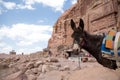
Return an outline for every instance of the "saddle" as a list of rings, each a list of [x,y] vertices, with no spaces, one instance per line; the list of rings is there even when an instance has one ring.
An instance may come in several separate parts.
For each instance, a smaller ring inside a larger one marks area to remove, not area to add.
[[[120,57],[120,32],[116,32],[115,30],[110,30],[106,36],[104,37],[101,48],[102,56],[108,58],[115,60],[116,57]]]

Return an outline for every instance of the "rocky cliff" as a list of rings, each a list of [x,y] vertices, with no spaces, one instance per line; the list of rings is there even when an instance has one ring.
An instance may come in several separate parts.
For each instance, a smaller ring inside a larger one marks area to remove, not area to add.
[[[61,15],[53,27],[53,32],[51,37],[48,43],[48,48],[55,54],[57,54],[60,50],[69,48],[72,44],[73,39],[72,41],[71,35],[72,31],[70,25],[70,20],[73,19],[75,20],[76,24],[78,23],[80,18],[82,18],[84,20],[85,24],[85,30],[91,33],[92,34],[97,34],[95,33],[99,34],[105,32],[105,33],[111,29],[112,28],[116,28],[114,29],[120,30],[120,0],[78,0],[77,3],[72,6]]]

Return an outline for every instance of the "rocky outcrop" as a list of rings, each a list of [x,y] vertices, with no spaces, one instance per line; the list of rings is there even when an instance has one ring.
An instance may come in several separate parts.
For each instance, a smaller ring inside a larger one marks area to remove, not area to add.
[[[91,62],[90,60],[86,63],[81,62],[79,66],[78,62],[78,58],[64,59],[65,58],[51,57],[46,57],[42,56],[38,58],[38,56],[35,57],[36,54],[32,54],[35,56],[33,57],[28,56],[30,55],[7,55],[1,58],[2,55],[0,55],[0,80],[101,80],[99,79],[106,80],[120,80],[120,70],[114,70],[108,69],[102,66],[96,62],[97,61]],[[17,61],[15,60],[14,59],[14,58],[18,60]],[[9,65],[13,64],[12,65],[12,66]],[[19,56],[19,60],[18,58]],[[9,62],[6,62],[7,61]]]
[[[49,49],[55,54],[59,53],[63,53],[58,51],[71,47],[72,43],[73,39],[72,41],[71,35],[72,31],[70,25],[70,20],[73,19],[75,20],[76,24],[78,24],[80,18],[82,18],[84,20],[85,24],[85,30],[91,33],[92,34],[100,34],[104,32],[104,33],[108,32],[111,28],[116,28],[114,29],[120,30],[120,0],[78,0],[76,4],[75,4],[69,9],[64,12],[59,18],[55,24],[53,28],[53,31],[52,36],[49,41],[48,44]]]

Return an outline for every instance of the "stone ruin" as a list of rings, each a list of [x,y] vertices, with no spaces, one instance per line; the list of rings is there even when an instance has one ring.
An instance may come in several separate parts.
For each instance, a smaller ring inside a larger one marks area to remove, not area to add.
[[[16,54],[15,50],[13,50],[8,53],[11,55],[16,55]]]

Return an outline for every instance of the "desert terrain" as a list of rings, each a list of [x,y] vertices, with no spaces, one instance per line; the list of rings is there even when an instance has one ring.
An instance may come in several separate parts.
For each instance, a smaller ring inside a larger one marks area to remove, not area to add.
[[[0,80],[120,80],[120,69],[114,70],[103,67],[102,65],[98,64],[94,58],[90,58],[87,62],[80,62],[80,67],[78,63],[78,58],[70,59],[71,58],[67,59],[58,57],[52,57],[46,56],[42,57],[38,55],[40,54],[24,55],[16,55],[0,54]]]

